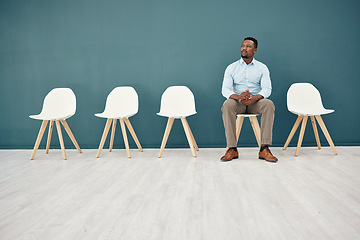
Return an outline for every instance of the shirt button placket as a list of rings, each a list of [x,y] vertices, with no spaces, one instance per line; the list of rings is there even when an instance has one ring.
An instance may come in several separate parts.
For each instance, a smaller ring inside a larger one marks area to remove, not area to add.
[[[248,71],[248,67],[246,64],[245,69],[245,78],[247,83],[249,82]],[[248,85],[249,84],[247,84],[247,85]]]

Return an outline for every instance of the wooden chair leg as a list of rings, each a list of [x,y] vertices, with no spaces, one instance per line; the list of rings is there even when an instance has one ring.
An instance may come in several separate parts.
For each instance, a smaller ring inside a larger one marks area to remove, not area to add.
[[[131,134],[138,148],[142,153],[143,151],[143,150],[139,141],[131,124],[128,118],[123,120],[125,121],[125,123],[129,130],[129,131]]]
[[[300,132],[297,146],[295,154],[295,156],[299,156],[301,146],[305,130],[308,117],[309,116],[303,116],[303,119],[301,128]]]
[[[112,126],[111,137],[110,142],[109,151],[112,152],[114,140],[114,138],[116,127],[117,119],[113,119]]]
[[[184,118],[184,122],[185,122],[189,130],[190,135],[195,149],[197,151],[199,151],[199,149],[196,142],[190,127],[188,122],[186,118]]]
[[[61,122],[64,127],[64,128],[66,131],[71,140],[78,151],[80,153],[82,153],[82,151],[73,134],[71,130],[66,121],[67,120],[61,120]]]
[[[236,142],[238,142],[239,137],[241,130],[243,124],[244,118],[242,115],[241,117],[237,117],[236,122]]]
[[[316,123],[315,117],[314,116],[310,116],[313,129],[315,137],[317,143],[318,149],[321,149],[321,145],[319,137],[317,128]]]
[[[63,138],[61,130],[61,128],[59,120],[54,121],[56,122],[56,124],[59,140],[62,152],[62,154],[65,161],[67,159],[65,150]]]
[[[173,124],[174,120],[174,118],[169,118],[167,124],[163,138],[160,150],[158,157],[161,158],[162,155],[167,141]]]
[[[52,134],[54,121],[50,121],[48,135],[46,149],[46,154],[50,153],[49,152],[49,150]]]
[[[323,132],[327,140],[335,155],[339,154],[338,153],[331,138],[329,133],[320,115],[316,115],[315,117],[319,124],[319,125]]]
[[[35,143],[33,151],[30,159],[32,160],[34,159],[39,146],[44,133],[48,122],[50,121],[48,120],[43,120],[42,124],[39,131],[36,142]]]
[[[287,139],[285,144],[284,145],[283,150],[286,150],[296,131],[299,126],[300,122],[303,120],[303,116],[298,116],[298,117]]]
[[[193,156],[196,157],[196,153],[195,150],[189,129],[187,125],[185,117],[181,117],[181,121],[187,138],[188,142],[190,146],[191,151]]]
[[[249,116],[250,122],[251,123],[257,142],[260,149],[261,147],[261,132],[259,124],[256,116],[251,116],[250,118]]]
[[[120,123],[122,131],[124,142],[127,154],[128,157],[131,158],[129,146],[128,140],[126,132],[125,124],[123,119],[119,119],[120,121]]]
[[[111,125],[112,119],[107,119],[107,120],[103,133],[100,143],[97,154],[97,156],[95,157],[99,158],[104,145],[105,141],[107,137],[107,135]]]

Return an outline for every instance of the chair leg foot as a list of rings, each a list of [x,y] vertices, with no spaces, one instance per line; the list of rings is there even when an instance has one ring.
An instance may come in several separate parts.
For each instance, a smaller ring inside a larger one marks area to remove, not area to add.
[[[261,130],[256,116],[251,116],[250,118],[249,116],[250,122],[251,123],[257,142],[260,149],[261,147]]]
[[[166,127],[162,142],[160,150],[158,157],[161,158],[167,141],[173,124],[174,120],[174,118],[168,118],[167,126]]]
[[[128,127],[129,131],[131,134],[138,148],[142,153],[143,151],[143,150],[139,141],[131,124],[129,119],[128,118],[124,120],[127,127]]]
[[[303,118],[303,116],[298,116],[298,117],[287,139],[285,144],[284,145],[283,150],[286,150],[295,133],[301,122]]]
[[[189,129],[187,125],[187,121],[186,121],[185,117],[182,117],[181,119],[185,133],[191,150],[193,156],[196,157],[195,146],[194,148],[192,137],[191,139],[191,135]]]
[[[319,124],[331,148],[335,155],[339,154],[338,153],[333,142],[327,129],[320,115],[316,115],[315,117]]]
[[[47,124],[49,121],[47,120],[43,120],[42,124],[39,131],[36,142],[35,143],[33,151],[30,159],[32,160],[34,159],[39,146],[41,141],[46,128]]]
[[[116,127],[117,119],[113,119],[112,128],[110,142],[109,151],[112,152],[114,140],[115,133]]]
[[[192,132],[189,124],[186,118],[184,118],[184,120],[186,124],[186,125],[188,128],[193,144],[194,147],[196,151],[199,151],[199,149],[196,142]]]
[[[310,116],[313,129],[314,133],[314,134],[318,148],[319,149],[321,149],[321,145],[319,137],[317,128],[316,123],[315,117],[314,116]]]
[[[64,127],[64,128],[66,131],[71,140],[78,151],[80,153],[82,153],[82,151],[73,134],[69,126],[66,121],[67,120],[61,120],[61,122]]]
[[[61,128],[59,120],[54,121],[56,122],[56,125],[58,133],[59,140],[60,144],[63,157],[64,160],[67,160],[64,144],[63,138],[62,135]]]
[[[97,156],[95,157],[99,158],[102,150],[109,131],[111,125],[112,119],[107,119],[107,120],[103,133],[100,143],[97,153]]]
[[[242,127],[244,119],[244,117],[243,116],[239,116],[238,118],[237,116],[236,123],[236,142],[238,142],[238,141]]]
[[[120,119],[120,123],[122,131],[124,142],[128,158],[132,158],[131,157],[129,146],[128,140],[126,132],[125,124],[123,119]]]
[[[54,121],[50,121],[48,135],[47,143],[46,148],[46,155],[47,153],[48,155],[50,146],[52,134]]]
[[[303,119],[301,128],[298,141],[297,147],[296,149],[295,156],[299,156],[300,150],[302,143],[305,130],[308,117],[309,116],[304,116]]]

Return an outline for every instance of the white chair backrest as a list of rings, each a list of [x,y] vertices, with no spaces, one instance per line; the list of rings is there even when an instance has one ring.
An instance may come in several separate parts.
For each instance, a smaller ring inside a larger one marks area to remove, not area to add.
[[[76,110],[76,97],[73,91],[69,88],[54,88],[47,94],[45,98],[43,103],[43,107],[41,112],[40,115],[49,116],[53,119],[64,119],[70,117],[75,114]]]
[[[315,113],[320,112],[325,110],[322,103],[321,96],[319,92],[312,84],[308,83],[294,83],[289,87],[287,94],[287,107],[290,112],[303,113]]]
[[[196,114],[195,103],[194,95],[188,87],[184,86],[171,86],[166,89],[162,95],[161,100],[160,113],[159,111],[158,115],[170,117],[176,117],[176,118],[189,116],[195,114]]]
[[[103,113],[104,115],[108,115],[114,117],[127,117],[136,114],[138,111],[138,95],[134,88],[129,86],[123,86],[121,87],[117,87],[112,90],[107,97],[105,109]]]

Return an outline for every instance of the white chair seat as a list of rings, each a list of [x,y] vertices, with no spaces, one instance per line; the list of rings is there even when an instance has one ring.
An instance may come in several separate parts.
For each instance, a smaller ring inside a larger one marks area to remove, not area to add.
[[[259,115],[260,114],[250,114],[244,113],[246,114],[237,114],[237,117],[255,117]]]
[[[61,114],[63,115],[59,114],[47,113],[41,113],[43,114],[33,115],[28,116],[33,119],[40,120],[49,120],[53,121],[58,120],[65,120],[74,115],[72,114],[66,114],[68,115]]]
[[[308,115],[306,116],[309,116],[323,115],[328,114],[333,112],[336,110],[327,109],[317,110],[313,111],[309,110],[300,109],[296,111],[292,110],[289,111],[296,115],[304,116]]]
[[[96,116],[102,118],[120,119],[123,119],[131,117],[135,115],[137,113],[128,114],[130,113],[96,113],[98,114],[93,114]]]
[[[194,111],[196,112],[161,112],[157,113],[157,115],[165,117],[177,118],[178,120],[178,118],[187,117],[193,115],[194,115],[198,112]]]

